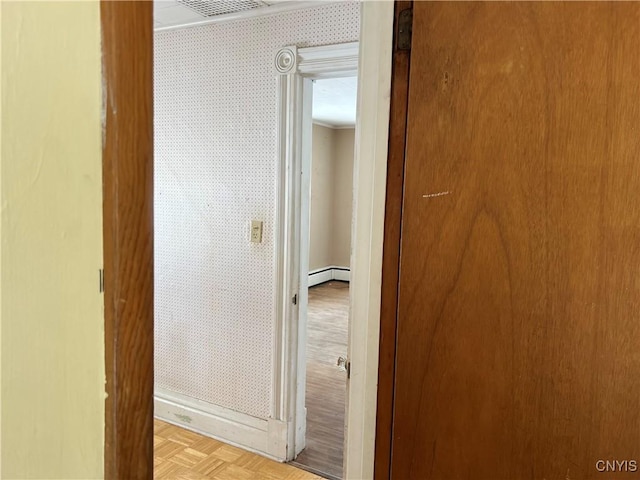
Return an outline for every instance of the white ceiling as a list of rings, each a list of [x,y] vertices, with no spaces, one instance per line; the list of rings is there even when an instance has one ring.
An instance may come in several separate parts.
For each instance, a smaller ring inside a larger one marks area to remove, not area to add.
[[[265,14],[302,6],[307,3],[293,0],[154,0],[154,28],[158,29],[190,25],[230,16],[241,16],[251,11],[259,10],[261,14]]]
[[[357,77],[344,77],[346,78],[324,79],[319,79],[314,82],[313,93],[313,110],[312,117],[315,122],[338,128],[343,127],[355,127],[356,112]]]

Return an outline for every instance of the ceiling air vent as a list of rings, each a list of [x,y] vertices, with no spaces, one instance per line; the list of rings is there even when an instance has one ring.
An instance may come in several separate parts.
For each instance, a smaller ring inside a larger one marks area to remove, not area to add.
[[[268,6],[266,2],[258,0],[178,0],[178,3],[183,5],[191,9],[205,17],[210,17],[247,10]]]

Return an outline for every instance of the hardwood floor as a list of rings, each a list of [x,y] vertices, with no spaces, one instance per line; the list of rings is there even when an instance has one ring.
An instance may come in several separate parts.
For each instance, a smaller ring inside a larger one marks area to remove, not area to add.
[[[158,420],[154,420],[154,479],[191,480],[317,480],[321,477],[286,464],[279,463],[261,456]]]
[[[346,372],[336,366],[337,357],[347,355],[348,316],[349,308],[349,284],[345,282],[331,281],[309,289],[307,357],[306,403],[307,409],[307,425],[306,448],[293,463],[330,478],[342,479],[346,382]]]

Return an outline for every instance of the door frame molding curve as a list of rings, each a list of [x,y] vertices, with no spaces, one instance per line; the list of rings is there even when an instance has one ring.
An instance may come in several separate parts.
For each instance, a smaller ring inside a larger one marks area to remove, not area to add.
[[[354,163],[354,191],[351,251],[350,319],[348,356],[351,362],[351,377],[348,383],[343,478],[373,478],[376,436],[382,267],[389,131],[394,12],[394,2],[362,2],[360,41],[349,45],[298,49],[290,46],[277,52],[290,57],[278,73],[278,169],[276,228],[276,335],[274,343],[274,391],[273,414],[282,414],[304,410],[304,402],[300,405],[299,389],[304,387],[304,379],[286,367],[293,365],[297,369],[299,352],[292,342],[305,333],[298,330],[298,305],[291,304],[292,297],[306,286],[308,278],[300,278],[300,267],[291,264],[293,258],[301,259],[300,251],[293,251],[295,235],[308,235],[308,229],[287,222],[300,217],[294,202],[287,202],[286,189],[299,200],[301,183],[309,180],[300,169],[302,162],[303,129],[295,130],[302,116],[303,102],[311,102],[310,87],[304,92],[304,81],[310,83],[315,69],[316,78],[325,78],[358,73],[358,91]],[[304,437],[304,425],[299,425],[290,433]],[[353,66],[355,45],[357,45],[357,66]],[[321,59],[323,55],[333,55],[334,60]]]
[[[278,161],[275,233],[275,246],[277,266],[275,270],[275,305],[274,372],[272,390],[272,417],[287,422],[286,460],[292,460],[305,446],[306,424],[305,391],[306,371],[297,367],[306,361],[306,320],[300,318],[300,305],[306,305],[308,278],[308,263],[300,260],[308,257],[309,227],[309,214],[308,196],[302,193],[309,190],[311,138],[311,104],[313,79],[355,76],[358,71],[359,41],[340,44],[303,48],[288,46],[282,48],[275,54],[274,65],[277,76],[277,157]]]

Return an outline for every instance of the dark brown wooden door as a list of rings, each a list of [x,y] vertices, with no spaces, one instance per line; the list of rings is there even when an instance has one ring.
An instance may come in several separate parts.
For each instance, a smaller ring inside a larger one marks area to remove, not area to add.
[[[391,479],[541,479],[640,478],[640,3],[534,3],[422,2],[415,2],[410,68],[397,320],[397,341],[391,455]]]

